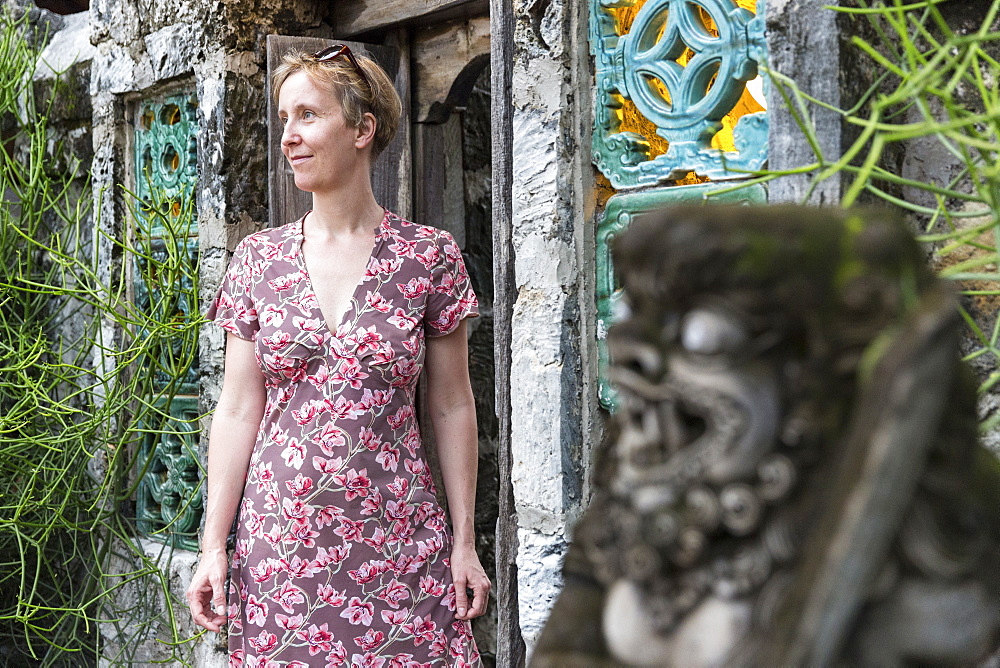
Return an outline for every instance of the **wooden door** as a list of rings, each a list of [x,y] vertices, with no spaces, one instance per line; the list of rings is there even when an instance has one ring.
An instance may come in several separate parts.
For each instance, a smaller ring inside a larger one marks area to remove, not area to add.
[[[333,44],[347,44],[354,52],[368,55],[386,70],[403,102],[403,111],[396,137],[377,159],[373,169],[372,182],[375,199],[383,206],[404,218],[411,218],[409,103],[410,95],[409,66],[400,50],[390,46],[366,44],[358,42],[307,37],[268,35],[267,40],[267,101],[269,174],[268,181],[270,226],[278,226],[297,219],[311,207],[311,194],[295,188],[292,169],[282,155],[280,142],[282,131],[270,87],[271,74],[280,63],[283,55],[293,50],[313,53]]]

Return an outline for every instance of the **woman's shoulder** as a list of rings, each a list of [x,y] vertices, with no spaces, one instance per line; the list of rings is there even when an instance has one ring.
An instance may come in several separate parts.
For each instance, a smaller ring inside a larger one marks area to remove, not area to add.
[[[387,217],[387,222],[393,230],[394,235],[405,239],[409,241],[430,240],[438,245],[454,242],[452,234],[446,230],[428,225],[419,224],[406,220],[395,214],[390,212]]]
[[[288,243],[298,235],[299,221],[294,221],[281,226],[260,230],[252,233],[243,238],[238,245],[235,252],[259,251]]]

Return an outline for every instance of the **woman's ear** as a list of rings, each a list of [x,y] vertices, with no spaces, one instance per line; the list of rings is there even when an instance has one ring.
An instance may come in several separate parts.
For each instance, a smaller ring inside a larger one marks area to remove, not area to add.
[[[355,130],[357,131],[355,144],[356,148],[361,149],[368,147],[373,140],[376,131],[377,123],[375,116],[369,112],[363,115],[362,124]]]

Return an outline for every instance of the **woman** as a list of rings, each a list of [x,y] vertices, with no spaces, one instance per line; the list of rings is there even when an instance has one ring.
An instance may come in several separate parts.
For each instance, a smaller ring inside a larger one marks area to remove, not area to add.
[[[287,55],[272,80],[283,128],[282,148],[299,188],[312,193],[313,209],[295,223],[251,235],[240,243],[208,317],[228,332],[223,388],[210,433],[206,516],[201,560],[187,594],[195,623],[217,632],[228,617],[231,666],[353,666],[480,665],[468,620],[484,613],[490,585],[474,549],[473,519],[477,458],[476,420],[467,364],[466,317],[475,317],[477,305],[460,253],[447,232],[406,222],[377,205],[370,183],[371,163],[394,135],[402,107],[389,79],[376,64],[340,45],[312,55]],[[415,386],[421,367],[427,371],[427,395],[451,517],[451,535],[424,458],[414,408]],[[228,606],[223,587],[227,572],[226,537],[239,509]]]

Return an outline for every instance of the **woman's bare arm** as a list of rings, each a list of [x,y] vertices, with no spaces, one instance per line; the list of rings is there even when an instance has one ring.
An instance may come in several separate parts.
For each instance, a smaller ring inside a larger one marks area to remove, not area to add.
[[[266,396],[263,377],[255,359],[254,343],[228,334],[223,387],[211,425],[208,459],[206,516],[202,542],[201,560],[187,592],[187,596],[193,619],[200,626],[218,633],[225,621],[225,585],[227,570],[226,540],[242,496],[250,459],[264,411]]]
[[[478,442],[474,399],[469,378],[466,322],[463,320],[455,331],[447,335],[427,339],[426,361],[428,406],[434,432],[455,541],[451,559],[456,592],[457,618],[465,620],[481,615],[485,611],[491,584],[481,565],[475,550],[474,512],[478,462]],[[466,588],[473,589],[473,600],[469,606]]]

